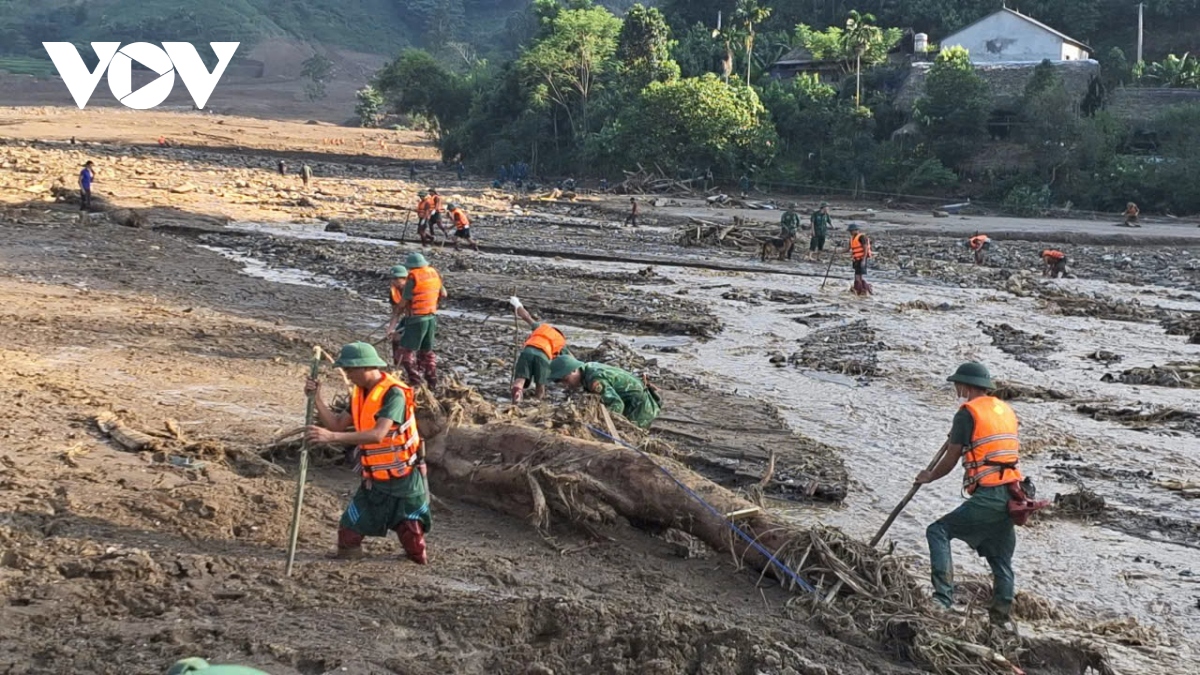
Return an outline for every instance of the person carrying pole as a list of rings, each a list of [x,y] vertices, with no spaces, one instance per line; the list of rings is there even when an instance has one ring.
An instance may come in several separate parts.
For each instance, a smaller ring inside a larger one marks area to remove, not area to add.
[[[436,390],[438,384],[437,359],[434,350],[437,325],[437,313],[439,302],[448,296],[440,276],[420,252],[411,252],[405,260],[408,276],[401,291],[403,311],[405,315],[403,335],[399,338],[398,361],[404,370],[410,386],[418,387],[423,383]],[[395,339],[393,334],[389,332],[388,339]]]
[[[323,398],[321,381],[314,379],[306,380],[305,391],[314,396],[319,424],[308,426],[305,437],[312,443],[355,445],[354,457],[363,481],[339,520],[336,559],[358,559],[364,557],[362,542],[366,536],[386,536],[389,531],[395,531],[409,559],[422,566],[427,563],[425,535],[431,528],[432,522],[424,466],[424,450],[417,425],[415,394],[411,388],[383,370],[387,365],[371,345],[361,342],[344,345],[333,366],[342,369],[353,386],[349,412],[334,413]]]
[[[942,455],[932,467],[917,474],[914,485],[927,485],[948,475],[961,460],[964,469],[963,489],[969,497],[967,501],[929,526],[926,531],[931,559],[934,602],[948,609],[952,607],[954,588],[951,539],[962,540],[987,561],[993,573],[993,595],[988,616],[994,625],[1012,630],[1011,611],[1015,590],[1012,562],[1016,538],[1009,502],[1019,496],[1024,503],[1025,492],[1032,491],[1032,483],[1021,484],[1024,478],[1018,467],[1020,443],[1017,416],[1006,403],[989,394],[995,387],[986,366],[977,362],[967,362],[960,365],[947,380],[953,383],[960,404]]]
[[[511,397],[514,404],[521,402],[524,390],[531,386],[535,387],[535,397],[539,400],[544,400],[552,360],[563,354],[570,354],[565,336],[560,329],[548,323],[536,322],[517,297],[513,296],[508,300],[514,308],[515,315],[533,329],[516,360],[511,388]]]
[[[562,354],[551,361],[549,379],[553,382],[560,382],[569,390],[582,389],[589,393],[599,396],[604,406],[614,413],[622,415],[641,428],[648,428],[661,411],[662,399],[657,387],[627,371],[613,366],[593,362],[585,363],[567,354]]]

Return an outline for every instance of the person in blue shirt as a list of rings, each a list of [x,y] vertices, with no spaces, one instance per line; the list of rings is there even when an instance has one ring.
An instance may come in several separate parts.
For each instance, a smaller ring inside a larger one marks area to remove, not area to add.
[[[79,176],[79,184],[81,193],[81,211],[88,211],[91,206],[91,196],[92,198],[91,186],[95,179],[95,173],[93,161],[89,160],[85,164]]]

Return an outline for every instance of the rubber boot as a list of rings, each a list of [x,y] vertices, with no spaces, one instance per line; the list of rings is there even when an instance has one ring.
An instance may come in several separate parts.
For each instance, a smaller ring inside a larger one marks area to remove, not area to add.
[[[417,365],[422,373],[426,382],[431,390],[436,390],[438,385],[437,362],[437,358],[435,352],[431,351],[423,351],[416,354]]]
[[[423,565],[428,563],[427,558],[426,545],[422,528],[418,521],[406,520],[395,528],[401,543],[409,559],[418,564]]]
[[[363,535],[347,528],[339,528],[337,532],[337,551],[334,557],[337,559],[346,559],[350,560],[363,558],[365,554],[362,548]]]
[[[418,366],[416,353],[411,350],[404,348],[399,348],[399,363],[404,370],[408,383],[412,387],[419,387],[423,382]]]

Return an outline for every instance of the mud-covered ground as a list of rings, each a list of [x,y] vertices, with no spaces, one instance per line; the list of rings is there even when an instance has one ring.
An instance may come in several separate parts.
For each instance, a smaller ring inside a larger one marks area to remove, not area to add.
[[[416,247],[402,207],[418,188],[372,158],[332,157],[314,192],[272,175],[274,156],[256,147],[157,150],[8,143],[0,147],[0,321],[5,443],[0,449],[0,485],[11,499],[0,524],[1,672],[161,672],[176,658],[193,655],[259,665],[273,673],[677,673],[887,673],[911,669],[870,637],[837,631],[721,557],[680,558],[676,544],[623,525],[592,537],[560,526],[548,541],[524,524],[437,494],[429,568],[401,563],[396,542],[374,541],[370,560],[348,565],[326,561],[337,516],[355,480],[336,467],[321,467],[309,492],[297,576],[281,577],[294,468],[260,459],[273,437],[299,425],[310,345],[381,338],[387,268]],[[1057,512],[1022,532],[1016,563],[1020,588],[1054,603],[1057,620],[1030,619],[1026,631],[1100,643],[1120,672],[1189,672],[1197,663],[1200,456],[1196,455],[1198,391],[1121,377],[1132,369],[1200,362],[1200,346],[1188,343],[1200,305],[1200,246],[1147,237],[1146,241],[1067,244],[1039,224],[1003,223],[1017,237],[997,244],[984,267],[973,267],[959,235],[905,234],[905,225],[871,225],[879,261],[871,300],[851,297],[847,262],[829,260],[760,263],[755,252],[678,247],[676,230],[692,207],[647,207],[643,228],[619,228],[622,198],[593,197],[589,204],[512,203],[479,181],[452,187],[472,212],[484,253],[426,250],[448,287],[439,348],[444,369],[499,403],[521,338],[504,301],[515,292],[538,316],[558,323],[585,354],[648,374],[665,388],[667,405],[651,436],[673,444],[692,467],[804,522],[823,522],[868,539],[946,434],[954,404],[944,376],[966,357],[988,362],[1021,415],[1027,465],[1046,496],[1062,495]],[[148,209],[146,228],[123,227],[98,214],[81,225],[72,206],[52,204],[49,189],[92,153],[102,157],[103,195],[115,207]],[[917,575],[925,575],[924,526],[959,501],[953,476],[919,494],[888,535]],[[158,451],[120,453],[92,421],[105,411],[157,436]],[[1075,279],[1042,281],[1036,253],[1047,247],[1069,248]],[[956,547],[960,576],[985,579],[982,561]],[[289,135],[290,151],[322,155],[311,137]],[[1028,672],[1071,672],[1030,657]],[[71,131],[38,125],[38,138],[64,139]],[[862,208],[836,205],[835,219]]]

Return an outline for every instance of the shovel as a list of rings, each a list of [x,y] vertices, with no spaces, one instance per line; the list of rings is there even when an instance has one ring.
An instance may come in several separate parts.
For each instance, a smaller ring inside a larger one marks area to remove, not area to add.
[[[302,439],[299,472],[292,519],[290,527],[285,576],[290,576],[294,566],[295,555],[298,539],[298,534],[308,463],[309,443],[307,437],[307,427],[313,424],[315,413],[315,393],[309,393],[307,399],[305,425],[305,433]],[[310,371],[310,378],[314,379],[318,376],[321,359],[321,347],[314,347]]]

